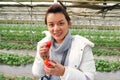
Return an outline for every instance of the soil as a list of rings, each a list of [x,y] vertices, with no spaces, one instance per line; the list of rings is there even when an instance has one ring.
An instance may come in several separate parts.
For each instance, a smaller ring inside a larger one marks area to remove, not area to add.
[[[102,59],[112,61],[120,61],[120,56],[116,55],[110,56],[103,56],[105,55],[98,56],[94,55],[94,58],[97,59]]]

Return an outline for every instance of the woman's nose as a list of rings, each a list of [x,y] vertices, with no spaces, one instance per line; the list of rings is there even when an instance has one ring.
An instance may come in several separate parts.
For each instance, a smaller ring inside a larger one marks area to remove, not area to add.
[[[59,30],[60,29],[58,25],[55,25],[54,28],[54,30]]]

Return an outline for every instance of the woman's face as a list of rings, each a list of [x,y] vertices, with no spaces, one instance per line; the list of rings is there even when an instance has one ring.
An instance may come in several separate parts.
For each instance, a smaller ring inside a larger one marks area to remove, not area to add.
[[[56,41],[57,43],[61,43],[66,35],[68,31],[70,26],[70,22],[67,22],[67,21],[63,13],[49,13],[47,16],[47,26],[49,31],[53,37]]]

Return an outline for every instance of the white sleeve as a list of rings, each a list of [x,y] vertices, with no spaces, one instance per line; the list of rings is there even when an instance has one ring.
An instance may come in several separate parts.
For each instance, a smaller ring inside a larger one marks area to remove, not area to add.
[[[42,77],[44,74],[44,66],[43,59],[40,57],[39,52],[39,45],[40,47],[39,42],[37,46],[37,51],[36,55],[32,68],[32,72],[33,76],[37,77],[38,78]]]
[[[64,80],[87,80],[87,76],[90,80],[94,80],[94,76],[96,69],[95,70],[95,65],[93,55],[92,50],[90,46],[86,46],[84,49],[83,55],[82,56],[82,60],[80,64],[79,68],[69,67],[71,66],[65,67],[65,72],[63,76],[61,76],[61,79]]]

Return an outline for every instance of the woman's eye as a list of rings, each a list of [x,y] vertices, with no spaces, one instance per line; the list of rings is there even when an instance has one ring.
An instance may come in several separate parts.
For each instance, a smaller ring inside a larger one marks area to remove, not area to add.
[[[60,21],[59,25],[63,25],[65,23],[61,22]]]
[[[51,24],[48,24],[48,26],[53,27],[55,25]]]

